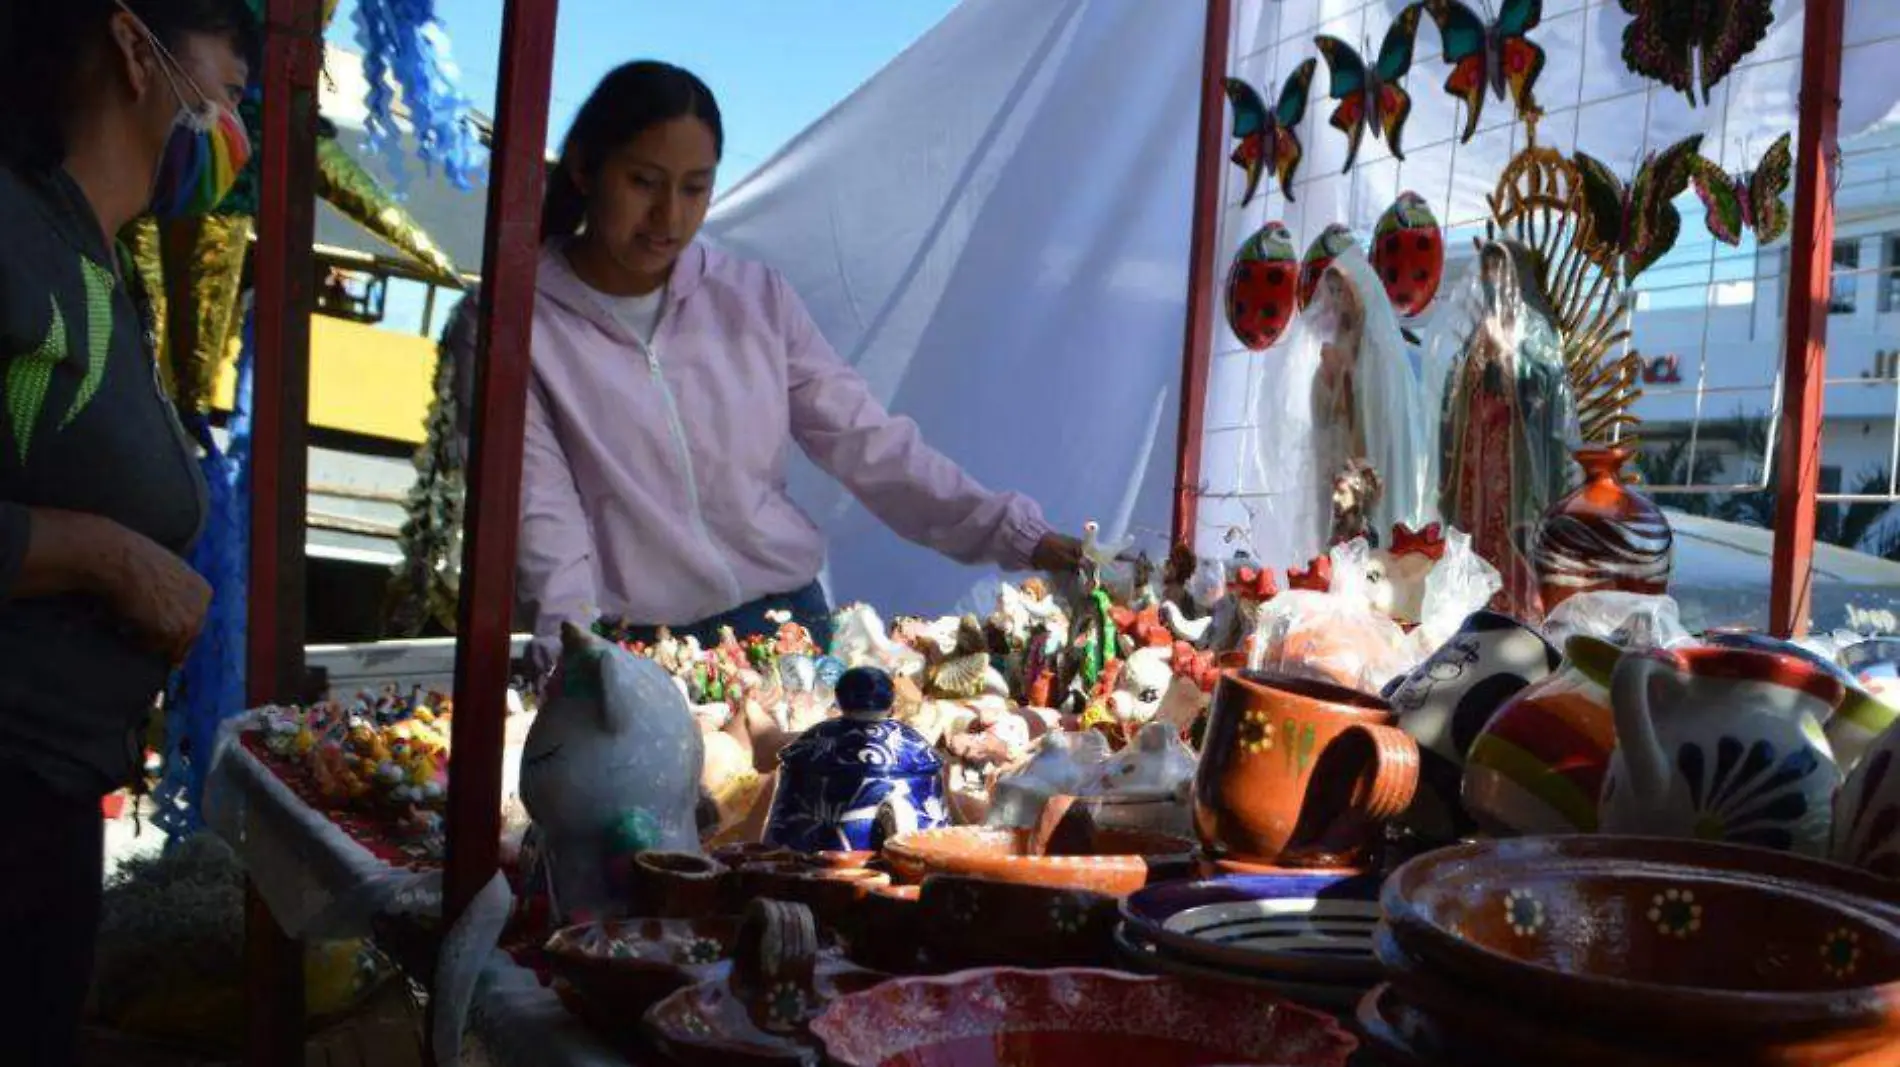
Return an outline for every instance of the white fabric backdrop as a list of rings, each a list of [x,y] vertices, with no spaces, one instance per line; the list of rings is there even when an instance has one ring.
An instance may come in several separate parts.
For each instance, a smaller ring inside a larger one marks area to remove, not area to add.
[[[1109,533],[1136,532],[1158,553],[1168,524],[1204,6],[1191,0],[965,0],[941,24],[717,203],[705,228],[710,240],[783,269],[833,343],[894,409],[918,420],[931,441],[988,484],[1032,493],[1064,529],[1095,517]],[[1549,56],[1537,93],[1547,113],[1539,138],[1565,150],[1579,147],[1628,172],[1645,150],[1703,130],[1706,153],[1740,170],[1794,124],[1803,3],[1779,0],[1769,37],[1701,108],[1626,71],[1619,56],[1625,16],[1614,0],[1545,0],[1543,25],[1532,34]],[[1346,141],[1329,126],[1323,60],[1301,134],[1308,152],[1292,206],[1265,180],[1253,206],[1238,208],[1239,169],[1223,166],[1226,192],[1216,270],[1222,278],[1233,249],[1269,217],[1286,221],[1303,247],[1327,221],[1344,220],[1365,234],[1401,188],[1421,192],[1444,223],[1471,222],[1523,134],[1505,105],[1491,99],[1472,143],[1451,144],[1460,106],[1439,88],[1447,74],[1435,25],[1423,19],[1409,87],[1415,103],[1402,164],[1368,136],[1352,175],[1340,176]],[[899,541],[813,468],[799,467],[793,491],[831,537],[830,585],[835,598],[871,600],[887,610],[941,610],[972,593],[986,577]],[[1269,93],[1325,32],[1359,44],[1369,60],[1403,0],[1237,0],[1229,69]],[[1265,357],[1242,352],[1217,312],[1203,476],[1213,492],[1269,490],[1248,477],[1254,386]],[[1900,101],[1900,1],[1848,0],[1842,136],[1879,122]],[[1202,551],[1229,549],[1222,536],[1249,521],[1241,501],[1210,499],[1201,506]],[[1274,531],[1256,528],[1248,540],[1269,545]]]
[[[1040,500],[1053,524],[1075,532],[1092,517],[1111,533],[1136,526],[1165,534],[1170,516],[1203,17],[1199,4],[1148,0],[965,0],[942,23],[713,206],[705,231],[720,247],[773,264],[787,274],[831,342],[893,409],[917,419],[929,440],[988,486],[1022,490]],[[830,586],[835,599],[866,599],[887,612],[948,610],[986,576],[900,541],[800,456],[793,492],[830,536]]]
[[[1542,24],[1530,34],[1548,56],[1535,93],[1546,115],[1537,128],[1539,141],[1567,152],[1581,148],[1629,178],[1643,154],[1698,132],[1705,134],[1702,152],[1734,171],[1751,169],[1774,139],[1796,127],[1804,3],[1778,0],[1767,39],[1716,87],[1711,103],[1692,107],[1684,95],[1631,73],[1621,61],[1622,34],[1630,19],[1615,0],[1544,0]],[[1328,124],[1334,103],[1326,96],[1327,64],[1320,59],[1306,116],[1299,129],[1306,151],[1290,205],[1266,175],[1251,206],[1237,206],[1244,185],[1238,168],[1224,166],[1225,197],[1218,256],[1222,277],[1234,249],[1270,218],[1286,222],[1300,251],[1330,222],[1345,221],[1365,242],[1379,216],[1403,189],[1425,196],[1442,225],[1470,225],[1486,217],[1485,199],[1506,163],[1525,143],[1511,106],[1488,97],[1479,130],[1469,144],[1452,143],[1463,125],[1462,104],[1441,89],[1448,72],[1437,27],[1426,17],[1420,21],[1412,69],[1404,83],[1415,104],[1403,136],[1405,161],[1367,134],[1352,173],[1342,175],[1347,139]],[[1271,563],[1284,536],[1258,504],[1258,494],[1274,492],[1272,454],[1252,463],[1262,439],[1251,430],[1263,370],[1284,352],[1299,328],[1266,354],[1246,353],[1216,314],[1203,472],[1210,491],[1241,496],[1204,499],[1200,510],[1201,550],[1214,551],[1229,530]],[[1303,59],[1319,56],[1312,38],[1321,33],[1342,38],[1372,62],[1388,27],[1410,0],[1238,0],[1228,70],[1253,84],[1271,104],[1287,74]],[[1840,134],[1847,138],[1884,120],[1900,101],[1900,1],[1847,0]],[[1702,237],[1699,208],[1685,211],[1683,245]],[[1447,243],[1453,256],[1470,243],[1468,229]],[[1443,295],[1457,281],[1455,266]]]

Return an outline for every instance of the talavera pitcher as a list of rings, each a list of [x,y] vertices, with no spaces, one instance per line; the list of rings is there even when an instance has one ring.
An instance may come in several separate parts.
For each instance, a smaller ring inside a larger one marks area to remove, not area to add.
[[[1838,678],[1791,656],[1716,647],[1697,647],[1625,655],[1617,666],[1610,690],[1617,746],[1605,780],[1599,822],[1602,833],[1688,837],[1746,844],[1818,856],[1827,855],[1833,796],[1843,780],[1821,728],[1846,693]]]

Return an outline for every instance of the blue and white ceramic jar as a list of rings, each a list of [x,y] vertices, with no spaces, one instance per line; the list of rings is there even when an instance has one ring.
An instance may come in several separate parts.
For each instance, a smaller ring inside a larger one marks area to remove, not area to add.
[[[836,697],[842,716],[811,727],[781,752],[778,779],[763,839],[766,843],[805,852],[876,849],[896,834],[946,825],[941,761],[925,737],[909,726],[890,718],[895,696],[890,675],[873,667],[848,670],[836,682]]]

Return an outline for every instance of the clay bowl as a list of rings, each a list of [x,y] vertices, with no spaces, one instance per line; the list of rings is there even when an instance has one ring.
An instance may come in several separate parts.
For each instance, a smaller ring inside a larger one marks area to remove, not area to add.
[[[918,973],[921,969],[922,935],[924,931],[919,923],[921,887],[914,885],[883,885],[871,889],[856,909],[849,930],[849,956],[854,962],[879,971],[897,974]]]
[[[646,851],[633,856],[630,877],[630,910],[635,915],[668,918],[691,918],[718,913],[729,876],[728,868],[718,861],[702,855],[684,852]]]
[[[917,913],[933,969],[950,970],[990,966],[1058,967],[1065,966],[1107,966],[1113,959],[1112,933],[1118,921],[1115,897],[1092,892],[940,874],[925,878]]]
[[[616,1020],[634,1020],[652,1004],[686,986],[718,977],[728,968],[740,925],[738,918],[632,919],[597,922],[570,927],[557,932],[545,945],[548,966],[575,994],[564,1000],[590,1021],[612,1030],[618,1028]]]
[[[1430,1057],[1416,1044],[1415,1025],[1410,1006],[1403,1003],[1389,984],[1381,984],[1366,993],[1358,1002],[1354,1017],[1357,1030],[1377,1062],[1388,1067],[1451,1067],[1450,1062],[1434,1056]]]
[[[1176,1067],[1255,1063],[1299,1067],[1344,1067],[1358,1042],[1329,1016],[1243,988],[1088,969],[1025,970],[1004,968],[967,971],[942,977],[900,979],[834,1001],[810,1026],[830,1062],[846,1067],[1076,1067],[1105,1064],[1141,1064],[1147,1067]]]
[[[1184,875],[1192,871],[1194,844],[1190,839],[1147,831],[1093,827],[1081,842],[1051,840],[1047,854],[1037,851],[1035,830],[981,827],[949,827],[903,833],[885,844],[884,855],[902,881],[919,882],[929,874],[966,875],[1000,882],[1086,890],[1120,897],[1152,882]]]
[[[1371,987],[1383,974],[1372,950],[1372,936],[1379,919],[1379,878],[1369,875],[1288,873],[1279,875],[1245,876],[1152,885],[1122,900],[1119,911],[1130,929],[1169,956],[1216,969],[1264,977],[1329,983],[1356,983],[1360,990]]]
[[[1512,862],[1495,858],[1511,853],[1489,843],[1443,850],[1415,859],[1393,877],[1381,897],[1393,942],[1435,979],[1468,988],[1494,1011],[1516,1009],[1561,1027],[1582,1017],[1601,1027],[1642,1032],[1648,1041],[1728,1042],[1740,1048],[1900,1038],[1900,929],[1890,910],[1870,909],[1851,896],[1795,881],[1696,866],[1619,857]]]
[[[870,891],[891,884],[890,874],[863,868],[821,866],[799,861],[748,864],[738,869],[736,880],[738,898],[729,905],[734,912],[742,910],[746,901],[765,898],[794,902],[810,907],[821,927],[843,930],[849,927],[853,912]]]

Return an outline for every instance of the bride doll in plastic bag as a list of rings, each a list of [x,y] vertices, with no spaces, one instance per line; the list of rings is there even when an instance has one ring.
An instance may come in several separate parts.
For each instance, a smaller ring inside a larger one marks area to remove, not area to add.
[[[1320,346],[1318,374],[1313,388],[1314,420],[1323,506],[1331,517],[1330,542],[1335,544],[1360,534],[1359,525],[1367,525],[1375,541],[1384,538],[1396,523],[1420,529],[1437,519],[1435,451],[1428,398],[1412,363],[1395,313],[1375,269],[1356,245],[1341,252],[1323,272],[1312,303],[1302,314],[1314,325],[1308,336]],[[1369,465],[1378,489],[1364,502],[1363,515],[1339,516],[1336,494],[1341,480],[1354,481],[1356,461]],[[1366,520],[1345,529],[1339,525],[1343,518]]]
[[[1253,565],[1278,570],[1301,566],[1325,551],[1330,527],[1330,481],[1322,485],[1314,409],[1315,385],[1320,365],[1320,334],[1307,314],[1295,320],[1287,344],[1258,358],[1254,397],[1254,449],[1248,464],[1254,496],[1247,530]]]
[[[1445,523],[1470,533],[1476,552],[1499,570],[1503,584],[1491,607],[1525,621],[1536,622],[1543,618],[1538,582],[1528,551],[1545,510],[1571,487],[1577,475],[1569,452],[1580,431],[1552,314],[1536,287],[1527,249],[1513,242],[1493,241],[1482,244],[1474,271],[1437,318],[1423,354],[1424,376],[1441,412],[1439,506]]]
[[[1355,539],[1331,549],[1332,582],[1327,592],[1295,589],[1281,594],[1261,607],[1249,661],[1251,668],[1330,683],[1377,695],[1387,682],[1410,668],[1415,658],[1399,625],[1373,606],[1370,545],[1363,539]]]

